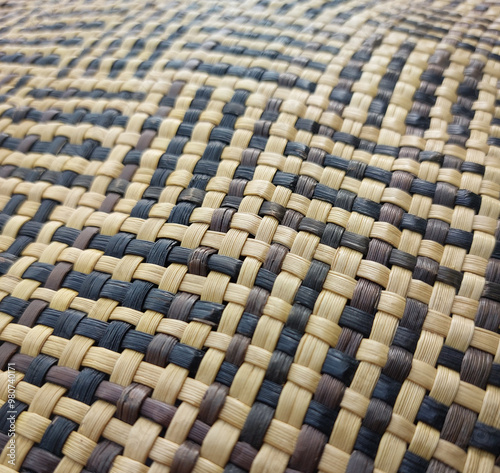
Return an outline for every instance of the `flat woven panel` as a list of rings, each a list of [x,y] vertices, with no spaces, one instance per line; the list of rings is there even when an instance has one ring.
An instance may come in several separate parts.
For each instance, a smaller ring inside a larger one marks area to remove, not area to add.
[[[385,473],[500,473],[500,93],[500,1],[319,1],[315,0],[162,2],[122,1],[5,1],[0,5],[0,423],[0,473]]]

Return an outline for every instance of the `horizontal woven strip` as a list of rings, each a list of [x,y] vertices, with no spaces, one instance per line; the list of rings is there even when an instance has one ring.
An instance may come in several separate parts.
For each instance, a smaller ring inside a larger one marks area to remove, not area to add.
[[[500,473],[500,2],[479,0],[181,1],[165,2],[70,0],[35,2],[5,0],[0,13],[0,473]]]

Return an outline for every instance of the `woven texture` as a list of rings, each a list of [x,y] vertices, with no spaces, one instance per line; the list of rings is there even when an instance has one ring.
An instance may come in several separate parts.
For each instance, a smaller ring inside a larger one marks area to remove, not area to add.
[[[59,0],[55,1],[4,1],[0,9],[0,172],[0,473],[285,473],[500,473],[500,92],[500,2],[465,1],[216,1],[157,3]]]

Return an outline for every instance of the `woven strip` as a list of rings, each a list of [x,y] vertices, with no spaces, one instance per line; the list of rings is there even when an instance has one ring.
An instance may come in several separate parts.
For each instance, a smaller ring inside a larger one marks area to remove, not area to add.
[[[500,473],[500,1],[351,1],[277,0],[172,2],[110,1],[5,1],[0,9],[0,472],[49,473]]]

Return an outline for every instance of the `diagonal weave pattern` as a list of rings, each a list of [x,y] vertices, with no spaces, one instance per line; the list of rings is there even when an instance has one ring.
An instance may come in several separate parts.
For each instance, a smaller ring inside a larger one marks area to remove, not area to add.
[[[223,473],[500,473],[500,92],[500,2],[487,1],[246,1],[152,2],[130,1],[7,1],[0,8],[0,431],[0,473]]]

